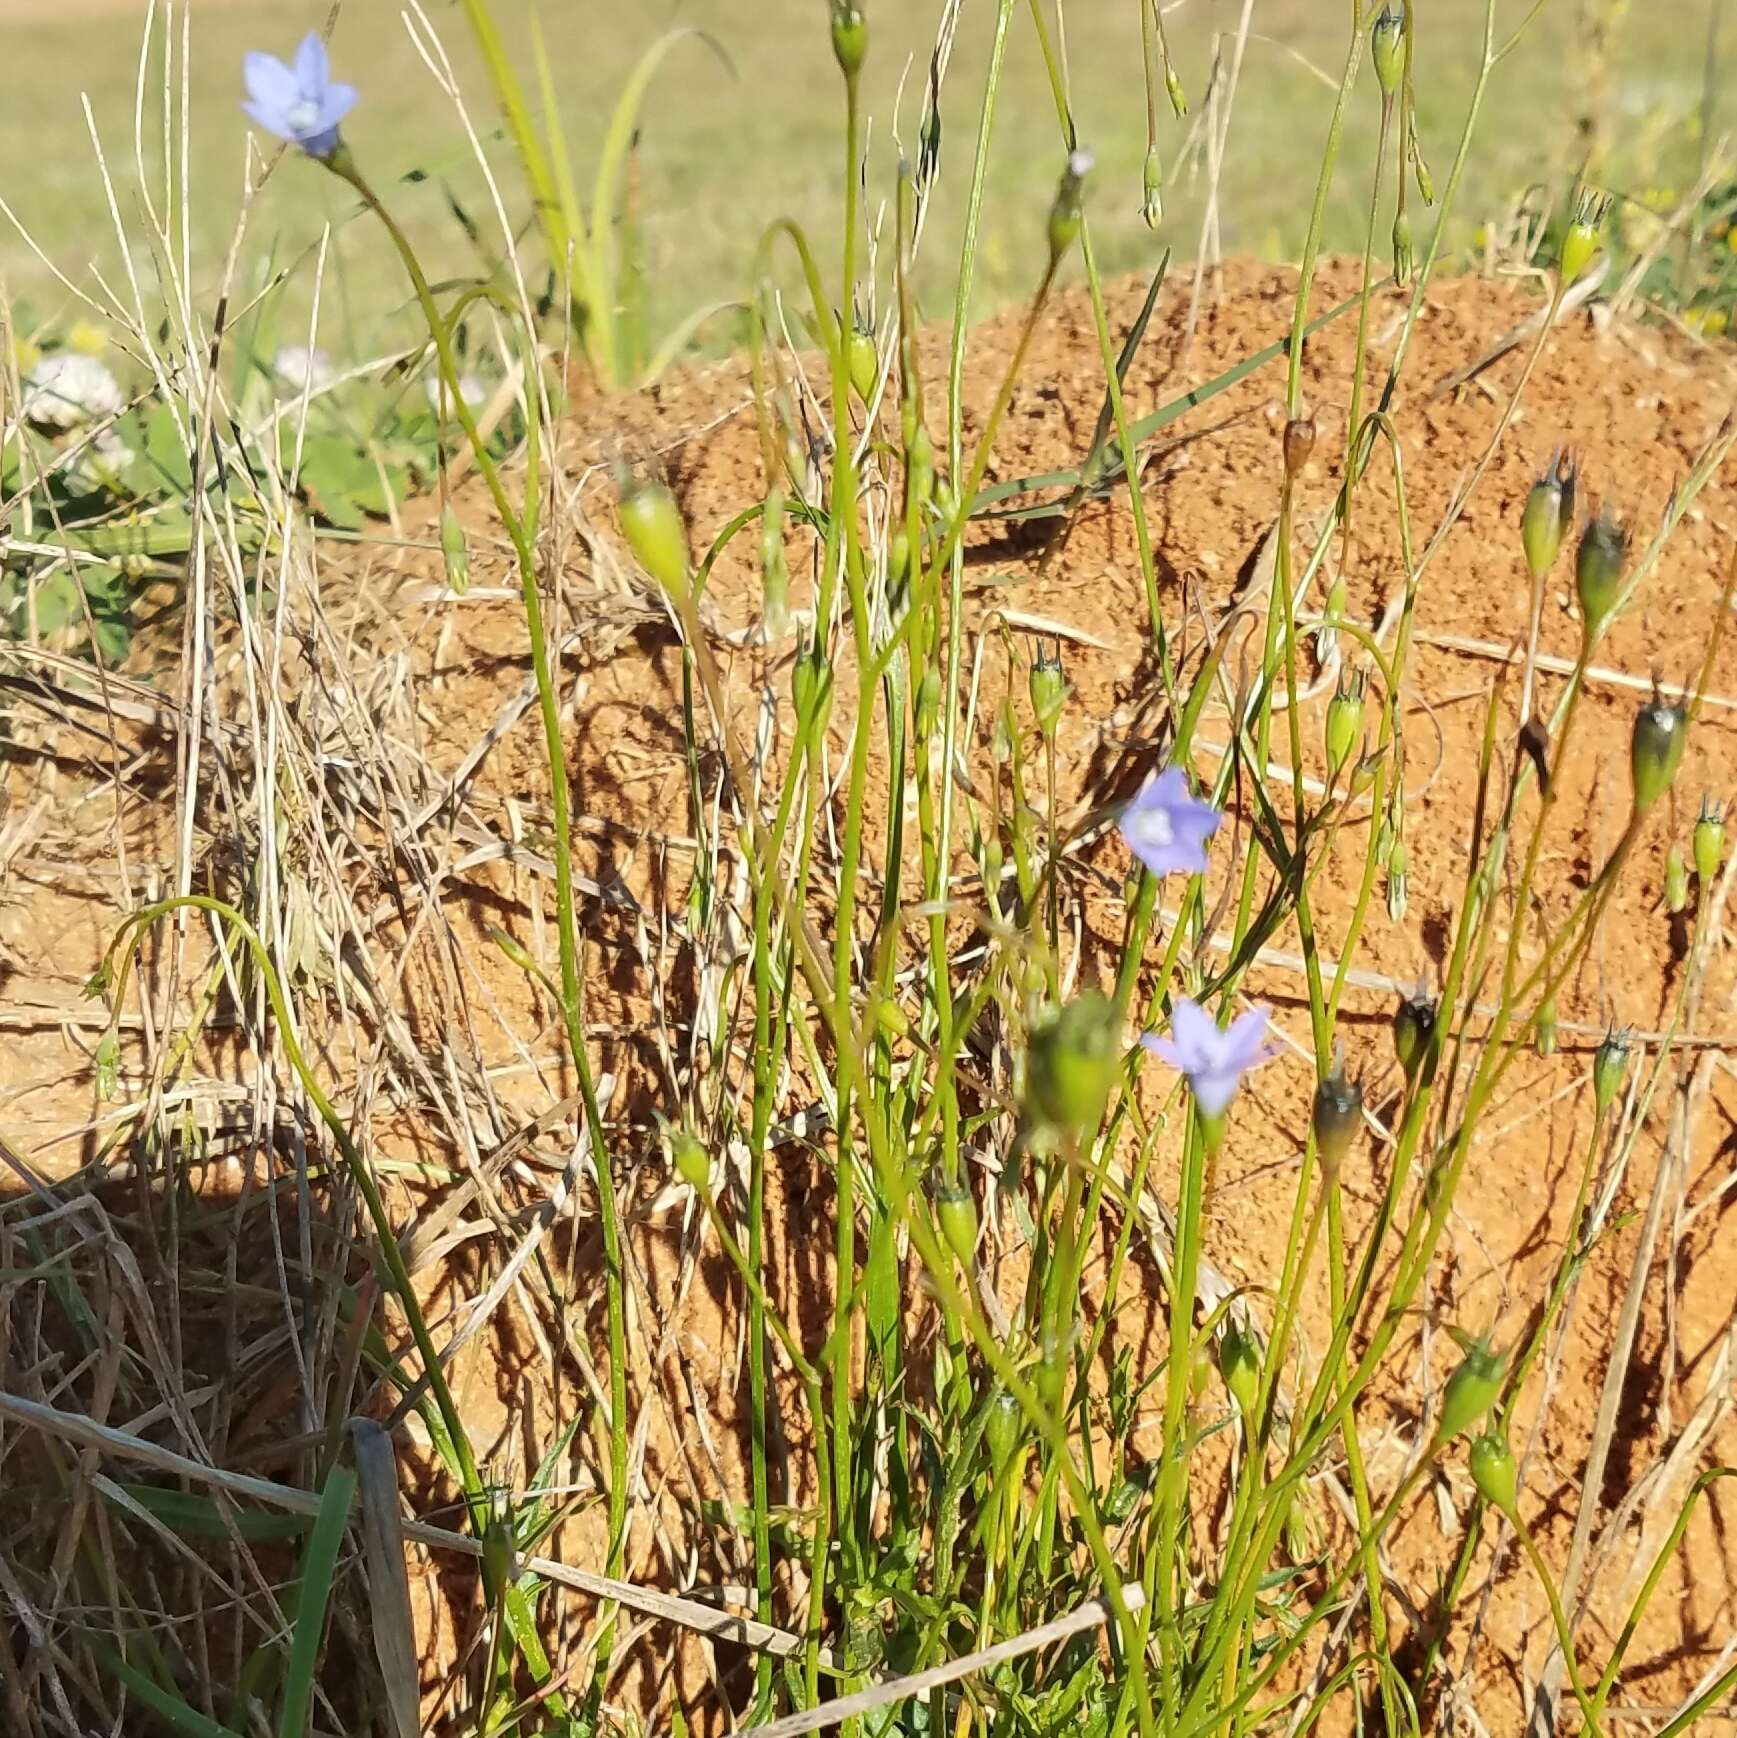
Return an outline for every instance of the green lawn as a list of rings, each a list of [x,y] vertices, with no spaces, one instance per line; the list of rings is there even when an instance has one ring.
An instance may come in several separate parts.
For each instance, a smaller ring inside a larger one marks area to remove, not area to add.
[[[733,74],[695,40],[669,58],[646,113],[642,170],[654,333],[699,303],[740,294],[757,234],[778,214],[797,217],[834,257],[840,173],[840,83],[831,60],[822,0],[695,0],[683,7],[605,0],[544,0],[541,12],[582,183],[614,96],[639,52],[672,22],[704,27],[732,59]],[[132,124],[142,8],[105,0],[66,0],[53,20],[11,24],[13,77],[0,117],[6,200],[54,262],[83,285],[94,266],[124,296],[128,288],[79,99],[87,91],[148,294],[154,271],[141,204]],[[1246,53],[1220,198],[1220,233],[1225,250],[1287,256],[1302,238],[1351,8],[1343,0],[1263,0]],[[347,136],[378,185],[425,170],[395,198],[437,274],[471,271],[476,261],[445,205],[447,186],[493,232],[463,131],[386,0],[348,0],[332,43],[335,65],[364,91]],[[250,45],[287,53],[324,4],[209,0],[193,5],[190,205],[195,282],[209,294],[236,222],[247,130],[237,107],[240,54]],[[1101,255],[1111,269],[1149,264],[1158,245],[1138,217],[1145,126],[1136,0],[1072,0],[1065,37],[1080,133],[1099,157],[1090,202]],[[328,216],[337,224],[321,339],[338,350],[377,341],[402,292],[372,226],[352,223],[343,190],[310,163],[287,159],[261,192],[249,226],[244,283],[303,256]],[[1495,79],[1463,204],[1463,233],[1535,178],[1572,163],[1571,30],[1590,0],[1550,0],[1526,42]],[[1056,119],[1023,0],[1016,6],[986,214],[980,308],[1021,296],[1039,265],[1043,219],[1060,160]],[[1616,39],[1606,111],[1626,148],[1611,170],[1652,184],[1681,174],[1702,82],[1707,0],[1632,8]],[[945,309],[994,8],[989,0],[966,0],[943,102],[945,165],[921,282],[930,313]],[[899,135],[913,146],[938,0],[870,0],[871,190],[878,201],[893,185],[895,92],[906,75]],[[1419,103],[1425,152],[1443,181],[1481,45],[1482,0],[1420,0]],[[1329,214],[1328,245],[1359,244],[1378,100],[1366,65]],[[1169,14],[1172,48],[1192,98],[1205,90],[1221,32],[1227,56],[1239,0],[1187,0]],[[525,208],[461,10],[430,5],[518,218]],[[1189,125],[1165,114],[1162,138],[1171,176],[1163,238],[1189,258],[1197,248],[1206,179],[1175,164]],[[33,319],[60,320],[71,299],[3,224],[0,270]],[[161,44],[151,53],[145,172],[162,200]],[[498,0],[506,40],[525,50],[530,8],[523,0]],[[304,317],[307,270],[279,305],[280,330]],[[1523,15],[1523,0],[1499,0],[1504,27]]]

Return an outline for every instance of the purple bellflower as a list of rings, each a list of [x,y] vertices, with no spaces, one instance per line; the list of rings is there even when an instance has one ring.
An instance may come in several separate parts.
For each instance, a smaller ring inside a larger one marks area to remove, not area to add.
[[[1268,1037],[1269,1010],[1260,1006],[1245,1011],[1226,1029],[1221,1029],[1206,1010],[1189,998],[1178,998],[1172,1008],[1171,1035],[1143,1034],[1140,1043],[1181,1071],[1187,1078],[1202,1116],[1215,1120],[1228,1108],[1245,1073],[1272,1058],[1278,1050]]]
[[[1163,876],[1178,872],[1191,874],[1205,872],[1207,841],[1223,822],[1221,812],[1190,795],[1186,776],[1180,767],[1171,766],[1149,781],[1124,809],[1118,826],[1131,851],[1152,875]]]
[[[318,159],[328,161],[339,147],[339,123],[357,102],[359,93],[352,85],[332,82],[326,46],[317,33],[311,32],[301,42],[291,67],[269,53],[250,52],[244,57],[243,70],[249,98],[241,106],[257,125]]]

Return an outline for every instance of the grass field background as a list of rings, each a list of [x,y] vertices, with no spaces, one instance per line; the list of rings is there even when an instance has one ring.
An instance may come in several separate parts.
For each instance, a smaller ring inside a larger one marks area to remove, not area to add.
[[[836,239],[841,105],[820,0],[699,0],[684,6],[545,1],[535,10],[558,75],[562,117],[583,186],[612,104],[640,53],[672,26],[706,31],[731,66],[696,37],[668,56],[645,111],[639,173],[654,336],[699,304],[742,294],[754,236],[777,215],[795,216],[830,254]],[[1524,51],[1497,70],[1454,241],[1468,243],[1479,223],[1536,181],[1565,184],[1583,153],[1576,123],[1594,115],[1615,147],[1595,168],[1622,193],[1671,188],[1693,172],[1711,4],[1612,6],[1609,0],[1547,0]],[[82,287],[97,273],[129,295],[81,98],[87,97],[140,274],[152,276],[140,178],[164,201],[162,10],[145,64],[143,151],[135,149],[134,109],[147,10],[136,0],[18,0],[6,33],[14,78],[0,120],[7,204],[43,254]],[[1236,0],[1183,0],[1166,14],[1172,51],[1195,109],[1182,121],[1163,111],[1161,137],[1169,181],[1164,229],[1155,239],[1138,215],[1145,128],[1137,8],[1092,0],[1062,14],[1074,109],[1099,162],[1089,201],[1102,258],[1111,270],[1148,266],[1166,241],[1185,259],[1196,254],[1207,187],[1204,151],[1185,153],[1219,54],[1228,60],[1243,10]],[[1282,259],[1300,248],[1351,8],[1324,0],[1257,0],[1235,100],[1235,141],[1219,190],[1222,248]],[[413,46],[398,6],[353,0],[340,9],[331,47],[336,70],[363,91],[346,136],[378,186],[423,176],[393,199],[436,272],[474,273],[479,263],[447,206],[450,193],[495,235],[463,129]],[[238,108],[240,56],[255,45],[284,54],[327,14],[321,5],[197,0],[171,27],[190,42],[192,276],[197,290],[214,290],[242,196],[246,124]],[[402,302],[395,268],[340,186],[302,161],[284,160],[259,194],[243,252],[243,287],[306,255],[326,218],[334,227],[321,341],[348,353],[378,341]],[[1012,31],[977,292],[979,313],[1019,297],[1034,280],[1060,155],[1056,118],[1027,20]],[[956,240],[995,8],[988,0],[965,0],[943,98],[943,174],[920,286],[928,314],[949,313]],[[890,192],[898,136],[913,151],[939,0],[874,0],[869,75],[871,207]],[[1444,179],[1482,49],[1482,0],[1420,0],[1417,84],[1422,140],[1439,182]],[[462,10],[436,2],[427,11],[459,75],[516,219],[526,215],[521,190]],[[1365,67],[1328,216],[1329,247],[1359,246],[1378,103]],[[74,300],[11,225],[2,225],[0,269],[28,324],[64,321]],[[527,0],[501,0],[501,25],[534,90]],[[276,309],[287,328],[303,319],[309,271],[302,267]],[[1500,0],[1498,32],[1512,30],[1528,6]],[[1601,54],[1587,49],[1600,19],[1609,31]]]

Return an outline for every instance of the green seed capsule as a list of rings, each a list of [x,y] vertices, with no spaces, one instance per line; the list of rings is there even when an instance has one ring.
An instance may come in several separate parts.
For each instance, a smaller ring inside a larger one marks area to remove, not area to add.
[[[872,399],[878,374],[878,357],[873,332],[854,324],[847,342],[848,371],[852,387],[866,407]]]
[[[1070,154],[1051,209],[1048,226],[1048,237],[1052,266],[1060,261],[1078,237],[1083,220],[1083,196],[1084,182],[1095,161],[1090,151],[1075,149]]]
[[[1406,915],[1408,900],[1408,853],[1402,839],[1395,838],[1389,849],[1387,867],[1387,905],[1391,921],[1401,923]]]
[[[1555,562],[1563,537],[1562,489],[1553,468],[1534,484],[1528,496],[1522,518],[1522,542],[1528,566],[1535,580],[1541,580]]]
[[[443,504],[440,517],[440,536],[448,588],[454,595],[462,595],[467,592],[470,580],[470,566],[465,532],[456,512],[449,501]]]
[[[1506,1438],[1491,1432],[1478,1437],[1468,1450],[1468,1462],[1475,1487],[1484,1499],[1505,1514],[1513,1514],[1517,1503],[1518,1471],[1512,1450]]]
[[[1408,116],[1408,150],[1418,191],[1427,206],[1433,206],[1435,202],[1435,188],[1432,175],[1418,142],[1414,116]]]
[[[1155,231],[1161,226],[1163,211],[1162,193],[1163,183],[1162,159],[1154,146],[1146,154],[1143,173],[1142,217],[1148,227]]]
[[[1535,1024],[1535,1047],[1538,1055],[1543,1058],[1551,1057],[1557,1049],[1558,1027],[1556,1004],[1554,997],[1545,999],[1540,1005]]]
[[[1593,1084],[1596,1110],[1601,1117],[1609,1108],[1621,1087],[1629,1063],[1630,1049],[1627,1033],[1610,1030],[1595,1055],[1593,1070]]]
[[[1390,6],[1385,6],[1371,27],[1371,56],[1382,95],[1389,99],[1397,89],[1403,68],[1403,17]]]
[[[1446,1384],[1436,1433],[1438,1441],[1444,1442],[1459,1435],[1483,1417],[1500,1395],[1505,1372],[1505,1360],[1480,1343],[1471,1349]]]
[[[1317,1151],[1324,1171],[1331,1175],[1336,1174],[1361,1125],[1363,1096],[1360,1085],[1344,1076],[1342,1059],[1336,1057],[1334,1069],[1318,1086],[1314,1102],[1312,1122]]]
[[[1260,1379],[1260,1360],[1257,1347],[1252,1337],[1241,1330],[1235,1323],[1227,1322],[1219,1337],[1218,1350],[1219,1369],[1227,1389],[1245,1418],[1251,1415],[1257,1402]]]
[[[1408,1081],[1415,1079],[1433,1037],[1439,1006],[1422,983],[1417,990],[1403,999],[1394,1015],[1393,1028],[1395,1051]],[[1396,842],[1394,849],[1396,854],[1402,847]]]
[[[1656,689],[1653,697],[1636,715],[1631,742],[1631,774],[1636,814],[1643,813],[1669,789],[1680,766],[1686,742],[1688,723],[1687,710],[1679,703],[1667,703]]]
[[[1617,602],[1628,552],[1628,533],[1602,508],[1582,533],[1576,558],[1576,583],[1583,616],[1583,630],[1588,646],[1599,636]]]
[[[963,1182],[952,1185],[943,1185],[937,1190],[935,1198],[936,1214],[943,1236],[956,1258],[969,1271],[974,1260],[978,1234],[978,1218],[975,1203],[969,1188]]]
[[[1367,681],[1365,673],[1360,667],[1342,679],[1327,709],[1325,730],[1329,788],[1334,784],[1341,770],[1359,746],[1362,736]]]
[[[1601,232],[1610,202],[1584,188],[1577,199],[1573,217],[1565,233],[1560,254],[1560,276],[1563,286],[1571,285],[1584,273],[1601,246]]]
[[[643,479],[630,485],[622,494],[619,508],[623,529],[629,544],[640,563],[673,600],[681,601],[687,594],[690,559],[685,526],[672,494],[662,483]]]
[[[1704,891],[1709,889],[1722,861],[1725,828],[1722,810],[1708,798],[1704,797],[1693,836],[1692,846],[1696,871]]]
[[[1311,413],[1305,410],[1286,422],[1282,439],[1283,460],[1287,477],[1294,481],[1302,472],[1312,455],[1317,439],[1317,425]],[[1342,582],[1336,581],[1335,585],[1341,585],[1341,608],[1343,607]]]
[[[682,1179],[699,1192],[705,1193],[709,1186],[711,1167],[709,1154],[695,1135],[686,1128],[677,1128],[671,1134],[671,1155],[676,1170]]]
[[[1402,209],[1396,213],[1392,229],[1391,242],[1393,257],[1393,274],[1396,284],[1403,288],[1411,283],[1415,261],[1411,227],[1406,212]]]
[[[831,37],[837,62],[847,79],[854,79],[865,61],[868,42],[866,21],[862,7],[849,0],[833,0],[831,8]]]
[[[1040,1015],[1031,1032],[1027,1074],[1027,1093],[1030,1108],[1038,1122],[1058,1130],[1079,1130],[1094,1124],[1100,1116],[1114,1078],[1120,1051],[1117,1016],[1113,1004],[1100,992],[1089,989],[1062,1006],[1049,1008]]]
[[[1022,1440],[1024,1425],[1023,1410],[1014,1396],[1006,1391],[999,1391],[990,1403],[984,1431],[984,1439],[991,1465],[997,1476],[1006,1470]]]
[[[1182,82],[1173,67],[1166,67],[1166,90],[1175,115],[1179,118],[1185,116],[1188,111],[1188,104]]]
[[[119,1082],[120,1060],[118,1033],[111,1029],[105,1032],[96,1048],[93,1060],[94,1085],[98,1099],[107,1102],[116,1096]]]
[[[1687,862],[1680,843],[1673,841],[1667,851],[1664,875],[1664,897],[1667,911],[1673,915],[1679,914],[1686,909],[1689,899],[1688,872]]]
[[[915,734],[920,741],[926,741],[934,733],[942,694],[942,679],[939,671],[931,667],[924,675],[917,688],[914,699],[914,716]]]
[[[1054,737],[1066,700],[1070,691],[1062,670],[1058,645],[1054,657],[1046,657],[1040,644],[1037,656],[1030,669],[1028,680],[1030,698],[1038,728],[1046,739]]]

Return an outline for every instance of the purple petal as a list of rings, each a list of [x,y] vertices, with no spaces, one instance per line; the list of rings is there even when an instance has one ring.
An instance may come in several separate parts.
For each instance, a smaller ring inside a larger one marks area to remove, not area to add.
[[[1177,999],[1172,1008],[1172,1028],[1179,1053],[1188,1059],[1184,1066],[1190,1070],[1213,1065],[1220,1054],[1223,1038],[1210,1014],[1193,1000],[1185,997]]]
[[[1189,1085],[1201,1113],[1208,1118],[1217,1118],[1228,1108],[1238,1089],[1241,1077],[1240,1072],[1212,1072],[1196,1072],[1189,1076]]]
[[[287,128],[281,109],[245,99],[241,105],[245,113],[263,130],[281,139],[294,143],[294,134]]]
[[[1250,1068],[1275,1053],[1268,1034],[1269,1011],[1261,1005],[1246,1011],[1236,1019],[1226,1034],[1225,1055],[1240,1070]]]
[[[326,46],[317,32],[309,31],[295,52],[294,75],[301,95],[310,99],[318,100],[330,82],[329,64]]]
[[[262,107],[279,115],[299,99],[300,92],[295,74],[278,57],[254,50],[246,54],[243,61],[244,82],[253,101]],[[261,120],[261,124],[271,126],[270,122]]]
[[[1153,1033],[1145,1033],[1140,1036],[1140,1044],[1150,1052],[1157,1055],[1180,1071],[1185,1070],[1186,1064],[1176,1044],[1168,1037]]]
[[[328,86],[323,95],[321,103],[321,117],[325,127],[334,128],[350,112],[359,99],[359,91],[352,85],[341,83],[335,83]]]

